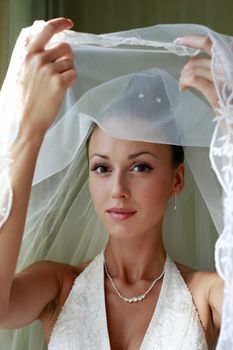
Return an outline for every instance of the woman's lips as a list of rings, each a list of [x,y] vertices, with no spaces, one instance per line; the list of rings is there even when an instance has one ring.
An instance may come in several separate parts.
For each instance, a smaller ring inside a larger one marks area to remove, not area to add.
[[[115,220],[123,220],[127,219],[132,216],[137,212],[131,209],[121,208],[110,208],[112,209],[108,209],[107,211],[111,217]]]

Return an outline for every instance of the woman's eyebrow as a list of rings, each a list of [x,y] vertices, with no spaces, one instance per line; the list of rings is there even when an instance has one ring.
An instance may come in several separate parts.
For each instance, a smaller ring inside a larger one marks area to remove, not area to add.
[[[90,159],[91,159],[95,156],[102,157],[100,158],[106,159],[110,159],[109,156],[102,154],[95,153],[91,155]]]
[[[130,154],[128,157],[129,160],[133,159],[141,155],[150,155],[156,158],[158,158],[158,156],[157,155],[147,151],[140,151],[142,152],[133,153],[135,154]],[[95,153],[91,155],[90,159],[91,159],[95,156],[97,156],[101,158],[109,160],[110,159],[109,156],[103,154]]]
[[[128,156],[128,159],[133,159],[141,155],[150,155],[156,158],[157,158],[159,157],[155,154],[148,151],[142,151],[140,152],[139,152],[132,154]]]

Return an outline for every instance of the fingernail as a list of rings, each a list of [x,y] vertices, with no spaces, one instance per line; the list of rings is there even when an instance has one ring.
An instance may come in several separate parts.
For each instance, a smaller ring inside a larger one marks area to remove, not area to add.
[[[181,45],[185,43],[185,42],[184,38],[180,37],[176,38],[174,41],[174,43],[177,44]]]
[[[74,23],[70,18],[67,19],[73,27]]]
[[[180,83],[179,86],[179,91],[181,92],[185,91],[186,87],[185,89],[185,86]]]

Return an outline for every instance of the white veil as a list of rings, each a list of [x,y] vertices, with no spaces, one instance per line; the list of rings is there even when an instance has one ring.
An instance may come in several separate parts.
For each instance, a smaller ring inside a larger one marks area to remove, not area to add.
[[[233,349],[233,305],[232,301],[233,295],[233,212],[233,175],[232,118],[233,56],[231,38],[214,32],[205,27],[194,25],[163,25],[100,36],[67,31],[54,37],[53,42],[65,41],[70,44],[74,52],[79,74],[78,84],[69,89],[55,123],[47,133],[38,158],[23,242],[18,265],[19,270],[36,260],[45,259],[60,261],[75,264],[95,256],[105,245],[107,237],[94,212],[88,189],[88,168],[85,143],[91,130],[93,120],[109,133],[117,137],[180,145],[185,146],[186,168],[186,188],[178,198],[178,211],[172,211],[172,205],[168,206],[164,224],[164,239],[167,251],[174,259],[197,269],[214,269],[214,252],[217,270],[225,280],[225,292],[221,333],[217,349]],[[7,218],[11,208],[12,194],[9,173],[10,159],[8,151],[17,134],[20,118],[20,104],[13,110],[11,101],[16,96],[15,83],[18,71],[25,54],[24,40],[29,35],[34,35],[43,27],[43,22],[37,22],[34,26],[23,30],[18,40],[0,98],[1,111],[0,122],[0,221],[2,225]],[[177,36],[198,35],[209,35],[213,43],[212,69],[220,102],[217,119],[213,123],[214,113],[198,94],[187,92],[179,92],[177,83],[181,69],[190,57],[199,53],[195,50],[181,47],[172,43]],[[0,332],[0,343],[3,349],[18,350],[41,350],[45,347],[40,327],[36,323],[29,327],[21,330]],[[160,117],[156,119],[147,108],[151,103],[152,99]],[[142,107],[143,116],[143,120],[135,122],[135,113]],[[122,108],[127,117],[122,121]],[[215,249],[217,234],[221,235]],[[162,112],[169,110],[170,114]]]

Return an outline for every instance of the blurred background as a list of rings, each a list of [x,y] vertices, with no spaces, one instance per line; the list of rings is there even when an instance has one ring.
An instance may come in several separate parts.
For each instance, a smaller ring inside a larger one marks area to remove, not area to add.
[[[71,18],[75,23],[74,30],[83,32],[102,33],[118,31],[147,26],[155,25],[161,23],[194,23],[206,25],[216,31],[228,34],[233,35],[233,0],[126,0],[0,0],[0,12],[1,16],[0,27],[1,32],[0,41],[0,84],[3,81],[9,61],[11,53],[17,37],[21,29],[32,24],[35,19],[42,19],[46,20],[54,17],[63,16]]]

